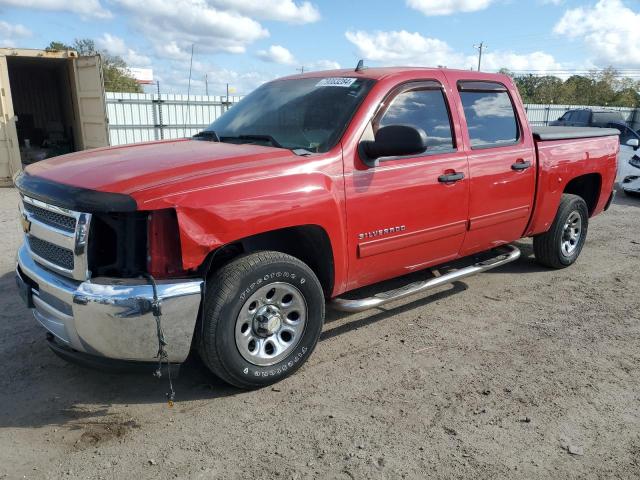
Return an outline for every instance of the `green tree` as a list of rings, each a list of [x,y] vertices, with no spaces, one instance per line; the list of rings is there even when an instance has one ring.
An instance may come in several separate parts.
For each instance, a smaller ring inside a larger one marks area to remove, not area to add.
[[[587,75],[574,75],[564,80],[554,76],[536,76],[531,74],[514,76],[514,81],[525,103],[584,105],[634,107],[640,107],[640,81],[624,77],[616,70],[610,67],[603,70],[591,72]],[[511,74],[508,70],[502,68],[500,73]]]
[[[49,43],[49,45],[44,49],[47,51],[56,51],[73,50],[73,47],[67,45],[62,42],[58,41],[53,41]]]
[[[594,89],[595,87],[593,79],[582,75],[573,75],[564,82],[564,90],[565,96],[562,102],[563,104],[580,105],[593,105],[595,100],[594,95]]]
[[[115,56],[96,48],[94,40],[87,38],[75,39],[73,46],[69,46],[59,41],[52,41],[46,49],[49,51],[56,50],[74,50],[81,56],[87,56],[99,54],[102,58],[104,82],[106,91],[116,92],[139,93],[143,93],[143,89],[128,72],[126,62],[119,56]]]

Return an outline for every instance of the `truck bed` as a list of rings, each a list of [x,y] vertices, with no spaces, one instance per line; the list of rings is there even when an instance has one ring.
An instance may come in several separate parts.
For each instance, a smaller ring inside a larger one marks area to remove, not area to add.
[[[592,127],[576,127],[554,126],[541,126],[537,127],[532,127],[532,131],[535,141],[549,141],[575,139],[611,136],[617,136],[621,133],[617,129]]]

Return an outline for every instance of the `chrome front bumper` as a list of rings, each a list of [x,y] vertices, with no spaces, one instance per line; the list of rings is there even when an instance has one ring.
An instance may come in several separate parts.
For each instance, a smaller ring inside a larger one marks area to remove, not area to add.
[[[102,278],[79,282],[54,273],[39,265],[32,259],[28,246],[24,243],[18,252],[17,281],[27,296],[32,299],[33,317],[64,344],[73,349],[86,354],[119,360],[146,361],[155,361],[158,350],[158,340],[156,334],[156,322],[151,312],[153,290],[146,280]],[[179,363],[185,360],[190,350],[200,304],[203,281],[199,279],[158,281],[158,296],[162,302],[162,322],[169,361]]]

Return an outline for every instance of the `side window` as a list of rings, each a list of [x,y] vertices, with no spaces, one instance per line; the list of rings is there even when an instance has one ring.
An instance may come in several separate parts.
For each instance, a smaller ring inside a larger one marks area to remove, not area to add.
[[[519,138],[519,127],[511,100],[506,90],[503,86],[501,91],[497,89],[493,91],[477,91],[461,89],[460,93],[471,141],[472,148],[481,148],[496,147],[516,143]]]
[[[576,119],[577,122],[586,125],[590,123],[590,112],[585,110],[584,111],[580,111]]]
[[[454,144],[449,114],[443,93],[439,88],[422,89],[418,88],[404,91],[395,96],[380,118],[374,124],[374,131],[385,126],[403,124],[424,130],[427,136],[427,153],[442,152],[454,150]]]

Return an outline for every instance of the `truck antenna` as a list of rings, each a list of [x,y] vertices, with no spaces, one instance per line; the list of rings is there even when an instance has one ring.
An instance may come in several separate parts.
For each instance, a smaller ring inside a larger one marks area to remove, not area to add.
[[[364,65],[364,60],[362,59],[360,59],[355,69],[355,72],[359,72],[365,70],[366,68]]]

